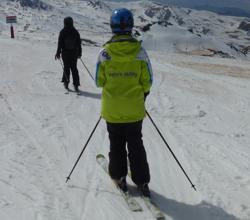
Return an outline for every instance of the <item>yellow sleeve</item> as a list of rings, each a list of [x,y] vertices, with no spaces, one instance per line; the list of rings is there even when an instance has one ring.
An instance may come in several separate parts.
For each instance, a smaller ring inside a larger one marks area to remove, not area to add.
[[[95,82],[97,87],[102,87],[104,86],[106,81],[105,72],[105,61],[109,59],[109,58],[105,50],[106,49],[102,49],[99,54],[96,67]]]
[[[143,87],[144,93],[149,92],[152,85],[152,75],[150,67],[149,67],[147,62],[143,61],[142,62],[141,67],[142,73],[141,71],[140,83],[141,83]]]
[[[95,82],[97,87],[102,87],[104,86],[106,81],[105,72],[105,67],[103,63],[102,62],[98,62],[100,63],[97,63],[96,72]]]

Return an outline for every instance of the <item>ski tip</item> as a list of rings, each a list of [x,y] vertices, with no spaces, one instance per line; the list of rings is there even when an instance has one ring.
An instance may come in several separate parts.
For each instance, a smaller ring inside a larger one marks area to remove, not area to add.
[[[96,159],[105,158],[103,154],[97,154],[96,157]]]

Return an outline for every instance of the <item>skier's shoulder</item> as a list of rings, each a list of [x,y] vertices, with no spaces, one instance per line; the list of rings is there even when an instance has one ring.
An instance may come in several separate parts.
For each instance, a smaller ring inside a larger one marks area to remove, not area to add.
[[[147,53],[144,47],[142,45],[140,49],[140,50],[136,57],[139,61],[140,60],[147,61],[149,58]]]
[[[60,32],[61,35],[64,36],[74,36],[79,35],[79,32],[73,27],[64,27]]]
[[[60,30],[59,35],[62,36],[65,34],[65,29],[64,28]]]
[[[75,35],[80,36],[80,34],[78,30],[74,27],[73,26],[72,31]]]
[[[99,61],[101,62],[106,61],[111,59],[111,58],[106,49],[107,48],[102,48],[99,53]]]

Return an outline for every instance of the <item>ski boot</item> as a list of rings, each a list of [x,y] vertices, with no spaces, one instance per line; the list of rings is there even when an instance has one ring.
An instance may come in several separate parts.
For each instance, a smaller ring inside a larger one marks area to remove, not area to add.
[[[114,182],[119,189],[125,193],[128,191],[126,180],[126,177],[122,177],[120,178],[122,179],[118,180],[113,179]]]
[[[79,92],[78,86],[74,85],[75,92]]]
[[[64,82],[64,88],[67,90],[69,90],[68,85],[68,83],[66,82]]]
[[[145,184],[139,185],[137,186],[139,191],[141,192],[142,196],[150,198],[151,194],[150,196],[150,191],[148,185],[148,183],[143,183]]]

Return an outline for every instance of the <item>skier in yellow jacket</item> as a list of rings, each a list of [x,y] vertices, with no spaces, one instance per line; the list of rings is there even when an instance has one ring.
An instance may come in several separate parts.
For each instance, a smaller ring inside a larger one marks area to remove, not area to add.
[[[142,121],[146,114],[145,105],[144,103],[147,95],[149,94],[152,83],[152,70],[149,58],[146,52],[142,47],[139,41],[132,37],[132,30],[134,25],[133,14],[128,9],[122,8],[113,11],[110,20],[110,25],[114,35],[104,46],[99,55],[97,63],[96,74],[96,85],[103,88],[102,93],[102,107],[101,114],[107,123],[107,129],[109,133],[110,144],[109,161],[109,172],[111,177],[123,191],[127,191],[126,178],[128,170],[127,165],[127,155],[128,157],[131,171],[132,179],[144,196],[150,197],[150,191],[148,185],[150,178],[150,173],[145,150],[142,139]]]

